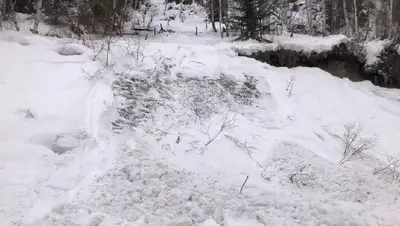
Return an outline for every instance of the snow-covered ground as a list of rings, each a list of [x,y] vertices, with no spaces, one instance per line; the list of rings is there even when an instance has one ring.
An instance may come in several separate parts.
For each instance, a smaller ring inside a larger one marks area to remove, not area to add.
[[[62,40],[52,40],[36,36],[6,32],[1,32],[0,43],[0,64],[1,70],[0,97],[2,105],[0,112],[0,132],[1,136],[0,145],[0,210],[1,214],[0,225],[8,225],[12,222],[23,220],[29,221],[50,211],[56,203],[66,199],[103,169],[99,166],[106,168],[108,163],[108,157],[113,154],[112,147],[107,138],[108,134],[103,118],[105,106],[112,101],[112,93],[108,85],[87,80],[81,70],[99,67],[95,62],[90,61],[87,50],[82,46]],[[81,54],[66,56],[59,54],[67,52]]]
[[[93,52],[74,40],[50,38],[6,31],[0,32],[0,126],[0,225],[57,226],[61,225],[98,226],[128,225],[133,226],[155,225],[247,226],[278,225],[364,225],[397,226],[400,221],[400,183],[393,181],[389,171],[374,174],[374,170],[384,167],[387,156],[396,156],[400,151],[396,149],[400,136],[400,91],[376,87],[368,82],[355,83],[335,77],[317,68],[276,68],[249,58],[238,57],[235,49],[252,43],[231,43],[226,39],[222,41],[208,30],[200,30],[197,37],[189,29],[203,24],[203,16],[186,16],[187,26],[179,26],[179,20],[170,23],[169,28],[177,32],[146,39],[134,37],[117,38],[113,44],[108,68],[104,68],[105,52],[93,62]],[[344,126],[350,123],[363,124],[362,137],[375,137],[377,145],[362,158],[339,165],[343,148],[339,138],[344,132]],[[313,38],[314,42],[307,42],[303,35],[292,38],[278,37],[279,43],[297,48],[302,45],[311,50],[327,49],[344,37]]]

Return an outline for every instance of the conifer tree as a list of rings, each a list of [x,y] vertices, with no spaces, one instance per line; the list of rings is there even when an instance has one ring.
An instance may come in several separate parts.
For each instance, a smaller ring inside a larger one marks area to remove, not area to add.
[[[241,28],[241,34],[237,40],[246,40],[253,39],[259,41],[268,41],[261,36],[269,29],[268,23],[265,21],[269,13],[270,2],[267,0],[236,0],[237,4],[237,8],[236,10],[240,13],[236,17],[237,26]]]

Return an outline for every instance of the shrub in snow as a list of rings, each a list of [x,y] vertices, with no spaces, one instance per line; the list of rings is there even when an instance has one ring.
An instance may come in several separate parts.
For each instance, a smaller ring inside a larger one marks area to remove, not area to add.
[[[100,40],[97,40],[92,37],[89,37],[89,39],[86,43],[86,46],[92,50],[93,57],[92,60],[95,61],[96,61],[98,57],[106,48],[106,43]]]
[[[368,151],[372,149],[376,146],[376,137],[363,138],[361,132],[362,134],[363,126],[359,125],[352,123],[353,124],[348,124],[344,126],[345,130],[343,134],[340,138],[341,142],[343,148],[342,157],[339,163],[341,165],[349,161],[357,159],[362,158],[364,154]]]
[[[246,75],[245,80],[240,82],[227,75],[221,74],[218,78],[196,77],[184,77],[181,75],[177,75],[177,79],[173,80],[169,77],[171,67],[173,66],[168,58],[155,58],[156,66],[152,69],[144,70],[143,74],[136,75],[130,78],[126,75],[117,80],[113,85],[113,89],[116,96],[123,97],[123,102],[119,109],[119,118],[113,123],[114,129],[119,130],[126,126],[130,128],[137,126],[148,119],[156,108],[167,105],[168,102],[173,102],[188,110],[187,114],[194,118],[193,122],[195,123],[199,120],[204,120],[208,118],[212,115],[220,112],[221,107],[225,106],[227,108],[236,107],[240,108],[244,106],[252,105],[255,99],[259,98],[262,94],[257,88],[257,80],[251,76]],[[176,93],[180,93],[178,98],[172,98]]]
[[[392,181],[399,182],[400,182],[400,154],[396,154],[398,155],[391,156],[387,156],[385,165],[381,168],[374,171],[374,174],[384,174],[389,177]]]
[[[125,50],[126,55],[134,57],[136,63],[143,62],[145,58],[144,52],[146,47],[146,45],[138,38],[136,39],[129,39],[125,40],[124,50]]]
[[[157,80],[152,77],[145,78],[143,77],[134,77],[132,78],[121,78],[114,82],[113,85],[114,95],[117,96],[123,97],[125,100],[118,109],[118,113],[120,117],[114,122],[113,121],[114,130],[120,130],[125,127],[132,128],[147,120],[151,113],[155,110],[157,106],[160,106],[161,102],[154,97],[148,95],[154,88],[158,94],[166,94],[167,87],[165,85],[161,80]]]

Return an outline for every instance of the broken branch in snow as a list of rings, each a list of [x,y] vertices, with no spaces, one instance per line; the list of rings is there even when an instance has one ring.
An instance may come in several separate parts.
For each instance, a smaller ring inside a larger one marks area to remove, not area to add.
[[[311,177],[311,175],[307,173],[304,173],[304,172],[307,167],[305,164],[304,166],[302,166],[294,173],[289,176],[289,180],[292,184],[296,184],[300,189],[300,184],[304,186],[306,185],[305,181],[310,179]]]
[[[81,69],[82,73],[84,73],[86,78],[91,81],[96,80],[100,80],[102,77],[102,71],[100,70],[99,69],[93,72],[86,71],[83,69]]]
[[[286,85],[286,90],[288,94],[289,98],[292,94],[295,83],[296,77],[294,74],[288,82],[287,87]]]
[[[246,178],[243,183],[240,190],[240,194],[242,194],[242,192],[244,188],[244,187],[247,182],[249,178],[249,175],[247,175]]]
[[[26,119],[27,118],[32,119],[36,118],[35,114],[30,110],[32,109],[21,109],[23,110],[18,110],[19,113],[24,113]]]
[[[208,146],[211,143],[220,135],[223,130],[230,128],[232,128],[234,125],[236,117],[236,115],[235,114],[232,118],[228,119],[228,113],[227,113],[224,118],[222,123],[217,132],[213,135],[211,135],[209,131],[210,129],[211,123],[209,126],[207,131],[200,130],[204,133],[204,134],[208,136],[208,140],[204,146]]]
[[[257,149],[253,147],[249,147],[247,144],[247,142],[243,142],[236,138],[229,135],[225,135],[225,137],[232,141],[237,147],[245,151],[251,160],[255,162],[260,168],[261,166],[261,164],[257,161],[253,159],[252,154],[253,151],[257,150]]]
[[[194,63],[199,64],[203,66],[205,66],[205,64],[201,62],[197,61],[189,61],[189,63]]]

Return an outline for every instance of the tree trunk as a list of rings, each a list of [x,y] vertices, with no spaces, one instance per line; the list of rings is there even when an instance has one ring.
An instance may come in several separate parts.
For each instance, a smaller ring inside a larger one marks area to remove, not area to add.
[[[311,7],[310,0],[306,0],[307,12],[307,31],[309,35],[312,35],[312,16]]]
[[[164,0],[164,10],[163,14],[165,17],[166,13],[168,4],[168,0]]]
[[[381,33],[380,27],[381,27],[380,17],[380,13],[382,5],[381,5],[380,1],[377,1],[375,7],[375,16],[374,20],[375,18],[374,24],[375,36],[376,38],[380,37]]]
[[[348,13],[347,8],[346,0],[342,0],[343,8],[345,23],[345,34],[348,36],[352,35],[351,34],[350,29],[350,25]]]
[[[358,33],[358,13],[357,0],[353,0],[354,4],[354,29],[356,36]]]
[[[3,6],[5,8],[4,0],[0,0],[0,30],[2,27],[2,23],[4,14],[3,16]]]
[[[31,32],[37,34],[38,32],[39,23],[40,23],[41,14],[42,0],[38,0],[37,2],[36,15],[34,25],[32,30],[31,28]]]
[[[321,25],[322,23],[323,29],[322,27],[323,36],[326,36],[327,26],[327,15],[326,4],[325,0],[324,0],[321,2],[322,12],[322,20]]]
[[[53,11],[54,15],[54,23],[57,24],[58,24],[59,17],[58,19],[59,13],[59,6],[60,0],[54,0],[53,7],[54,13]]]
[[[215,24],[214,9],[214,0],[211,0],[211,19],[212,27],[214,32],[218,32],[217,31]]]
[[[219,0],[219,23],[220,27],[219,28],[221,36],[221,39],[223,39],[223,35],[222,22],[222,0]]]
[[[225,11],[226,9],[226,14],[224,22],[225,22],[226,36],[229,37],[229,19],[230,21],[229,14],[229,0],[226,0],[226,4]]]
[[[111,17],[112,15],[111,24],[112,22],[111,27],[111,31],[109,32],[115,32],[116,30],[116,26],[115,26],[118,19],[117,17],[116,10],[117,4],[117,0],[113,0],[113,4],[112,13]]]
[[[2,1],[2,7],[3,5],[2,12],[2,18],[4,19],[7,13],[7,9],[9,2],[8,4],[7,0],[0,0],[1,3]]]
[[[389,31],[389,38],[392,38],[393,36],[393,29],[394,31],[393,26],[394,28],[393,23],[393,15],[394,1],[392,0],[390,0],[389,8],[388,13],[388,21],[389,25],[388,23]]]

